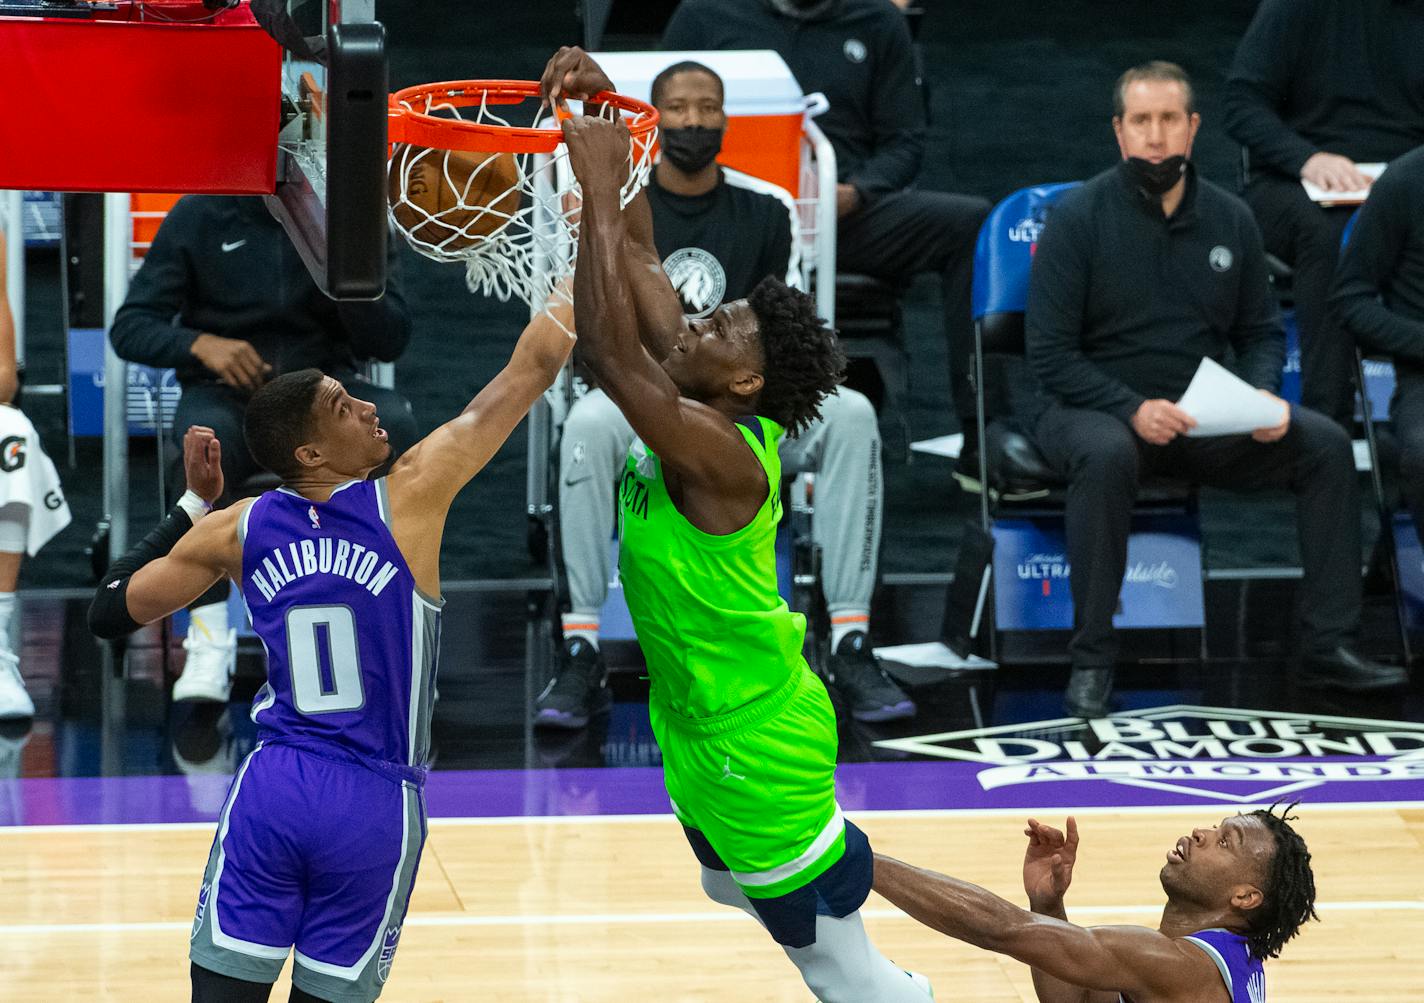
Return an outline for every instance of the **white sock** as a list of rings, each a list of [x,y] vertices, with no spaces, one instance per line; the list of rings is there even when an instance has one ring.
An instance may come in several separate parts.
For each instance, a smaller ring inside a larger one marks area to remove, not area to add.
[[[596,613],[565,613],[560,616],[563,636],[566,641],[575,637],[583,639],[597,650],[599,646],[600,615]]]
[[[16,606],[16,598],[14,592],[0,592],[0,651],[12,652],[11,638],[11,624]]]
[[[843,608],[831,613],[831,630],[830,647],[832,652],[836,651],[842,639],[849,634],[857,631],[868,633],[869,623],[869,610],[861,608]]]
[[[190,610],[190,625],[188,633],[189,639],[198,642],[225,643],[229,632],[228,602],[224,601],[196,607]]]

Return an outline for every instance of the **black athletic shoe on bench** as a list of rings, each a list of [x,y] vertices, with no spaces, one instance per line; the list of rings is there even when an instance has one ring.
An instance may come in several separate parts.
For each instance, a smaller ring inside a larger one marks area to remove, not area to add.
[[[560,669],[537,699],[534,727],[575,730],[584,728],[593,715],[607,711],[611,705],[611,696],[607,687],[607,673],[601,654],[597,648],[581,637],[573,637],[564,641],[560,659]]]
[[[875,658],[865,632],[855,631],[845,636],[829,659],[829,682],[841,695],[855,720],[867,722],[884,722],[914,717],[916,705],[888,675]]]

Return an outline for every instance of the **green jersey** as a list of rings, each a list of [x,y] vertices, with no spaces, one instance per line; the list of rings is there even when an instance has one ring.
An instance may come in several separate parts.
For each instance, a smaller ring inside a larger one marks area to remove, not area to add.
[[[765,417],[741,419],[736,424],[767,475],[768,497],[749,523],[733,533],[717,536],[696,528],[678,511],[669,496],[659,459],[638,439],[633,443],[618,492],[621,517],[620,573],[629,611],[649,668],[652,698],[684,717],[704,718],[732,711],[780,689],[803,665],[804,616],[791,612],[777,590],[775,534],[781,514],[780,489],[781,467],[777,444],[785,429]]]

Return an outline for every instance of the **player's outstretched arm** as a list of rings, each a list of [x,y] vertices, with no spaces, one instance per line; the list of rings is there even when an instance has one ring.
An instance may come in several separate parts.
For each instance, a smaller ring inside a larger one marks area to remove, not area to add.
[[[652,213],[645,191],[640,191],[622,213],[626,223],[624,253],[628,259],[627,274],[637,319],[640,340],[656,362],[665,359],[674,348],[686,322],[680,300],[664,273],[654,241]],[[541,88],[548,101],[555,102],[570,99],[587,101],[602,92],[616,89],[602,68],[587,52],[576,46],[561,47],[549,61],[541,77]],[[596,115],[602,106],[589,106],[586,102],[585,111]]]
[[[88,617],[90,629],[100,638],[115,639],[187,606],[225,575],[237,578],[241,572],[241,549],[235,528],[246,503],[238,503],[218,513],[205,514],[222,492],[221,446],[211,429],[193,425],[184,435],[184,459],[188,490],[166,519],[112,565],[97,589]]]
[[[537,312],[523,330],[505,367],[472,399],[458,416],[442,425],[400,456],[387,478],[394,516],[403,522],[411,518],[437,520],[437,532],[456,494],[485,466],[560,372],[575,342],[565,329],[573,327],[567,289],[551,294],[544,310]]]
[[[1144,927],[1080,927],[1055,918],[1029,912],[976,885],[876,854],[874,866],[874,890],[918,921],[945,934],[987,950],[1010,956],[1069,985],[1100,991],[1114,991],[1171,999],[1174,993],[1198,986],[1219,975],[1203,951]]]
[[[1023,884],[1032,912],[1067,922],[1064,897],[1071,883],[1079,841],[1076,819],[1070,816],[1067,820],[1066,833],[1032,818],[1027,821],[1024,833],[1028,838],[1023,867]],[[1032,979],[1039,1003],[1118,1003],[1115,993],[1098,993],[1061,981],[1039,968],[1032,968]]]
[[[562,123],[571,163],[584,195],[574,294],[575,321],[584,347],[583,357],[598,381],[648,447],[684,478],[722,494],[765,495],[765,477],[737,429],[714,409],[682,397],[677,386],[641,343],[627,253],[628,229],[618,202],[630,136],[622,124],[580,116]]]

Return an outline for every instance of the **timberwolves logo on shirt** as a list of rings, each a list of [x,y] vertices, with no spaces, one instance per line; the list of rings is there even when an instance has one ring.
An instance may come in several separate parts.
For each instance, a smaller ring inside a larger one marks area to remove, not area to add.
[[[26,459],[26,438],[18,436],[12,436],[0,441],[0,471],[13,472],[23,467]]]
[[[845,57],[849,62],[857,64],[864,62],[868,53],[865,44],[857,38],[851,38],[846,40],[843,47],[843,53]]]
[[[1223,245],[1216,245],[1209,254],[1209,262],[1212,269],[1220,273],[1224,273],[1230,269],[1234,261],[1234,257],[1230,249]]]
[[[664,262],[664,271],[681,300],[685,315],[695,319],[707,317],[720,305],[726,292],[727,284],[725,271],[716,257],[701,248],[686,247],[672,252]]]

